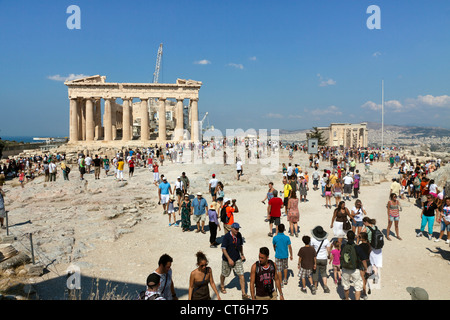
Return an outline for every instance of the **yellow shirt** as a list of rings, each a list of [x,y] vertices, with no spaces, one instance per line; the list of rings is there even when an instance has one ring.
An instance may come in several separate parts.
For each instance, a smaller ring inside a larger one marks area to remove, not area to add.
[[[330,182],[333,186],[335,184],[337,179],[338,179],[337,176],[335,176],[334,174],[330,176]]]
[[[292,189],[291,185],[287,183],[287,184],[284,185],[284,196],[285,198],[289,196],[289,193]]]
[[[123,171],[124,165],[124,161],[119,161],[118,164],[118,170]]]

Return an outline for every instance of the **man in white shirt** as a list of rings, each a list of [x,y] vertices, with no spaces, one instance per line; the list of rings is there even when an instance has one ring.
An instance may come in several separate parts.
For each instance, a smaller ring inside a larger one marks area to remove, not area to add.
[[[239,158],[236,163],[237,175],[237,180],[240,180],[240,176],[242,175],[243,167],[242,162]]]
[[[90,173],[90,168],[92,164],[92,159],[89,155],[85,158],[86,172],[89,173]]]
[[[50,183],[52,181],[56,181],[56,165],[54,161],[54,160],[50,163],[49,162],[49,167],[50,181],[49,179]]]
[[[209,189],[212,197],[212,201],[216,201],[216,188],[218,184],[219,180],[215,178],[215,174],[213,174],[212,177],[209,182]]]
[[[346,200],[351,200],[350,197],[350,196],[352,192],[352,188],[354,181],[352,177],[350,172],[343,178],[344,186],[344,190],[343,199]]]

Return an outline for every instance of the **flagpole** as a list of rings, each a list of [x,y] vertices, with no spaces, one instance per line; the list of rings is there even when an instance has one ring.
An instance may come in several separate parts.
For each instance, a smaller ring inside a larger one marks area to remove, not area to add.
[[[384,149],[384,80],[382,80],[382,121],[381,144],[382,149]]]

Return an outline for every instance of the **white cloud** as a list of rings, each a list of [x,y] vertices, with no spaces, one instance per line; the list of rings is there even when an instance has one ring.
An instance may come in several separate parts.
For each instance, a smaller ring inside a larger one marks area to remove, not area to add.
[[[264,118],[275,119],[282,119],[283,117],[283,115],[276,113],[269,113],[263,116]]]
[[[378,51],[372,54],[373,57],[377,57],[382,55],[380,51],[379,53]]]
[[[249,60],[254,61],[258,60],[257,59],[256,56],[252,56],[254,57],[250,57]]]
[[[51,80],[64,82],[66,81],[70,81],[79,79],[87,77],[89,77],[89,75],[79,74],[69,74],[69,76],[63,77],[65,76],[60,76],[59,74],[57,75],[48,76],[47,78]]]
[[[339,108],[333,105],[327,108],[323,109],[317,108],[311,111],[311,114],[315,116],[334,115],[338,116],[343,114],[340,110],[339,112]]]
[[[230,63],[227,65],[235,68],[240,69],[242,69],[240,70],[244,69],[244,66],[242,64]]]
[[[416,98],[412,98],[406,99],[403,103],[397,100],[393,100],[385,101],[384,105],[386,110],[396,112],[400,112],[407,111],[413,109],[424,109],[429,107],[444,108],[450,108],[450,96],[446,95],[438,96],[426,95],[424,96],[420,95]],[[368,109],[374,111],[379,111],[382,109],[382,105],[371,101],[368,101],[362,105],[361,108]]]
[[[205,60],[195,61],[194,64],[204,65],[211,64],[211,61],[204,59]]]
[[[419,104],[432,107],[450,107],[450,96],[446,95],[438,96],[435,97],[431,95],[422,96],[420,94],[416,100],[416,104],[421,105]]]
[[[318,76],[320,81],[319,86],[322,87],[333,85],[337,84],[336,83],[336,81],[332,79],[328,78],[325,81],[324,78],[319,74],[316,75]]]
[[[304,118],[300,115],[289,115],[288,118],[293,119],[301,119]]]

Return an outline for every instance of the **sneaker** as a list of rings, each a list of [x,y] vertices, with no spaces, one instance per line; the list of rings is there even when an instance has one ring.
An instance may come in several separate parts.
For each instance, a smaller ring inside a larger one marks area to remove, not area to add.
[[[432,235],[429,235],[428,238],[428,240],[432,240]]]
[[[311,289],[312,296],[313,295],[317,294],[316,293],[316,288],[313,286]]]
[[[416,237],[420,237],[423,236],[422,232],[420,232],[416,234]]]
[[[450,244],[450,240],[446,240],[445,242],[446,244]]]
[[[437,238],[433,241],[435,242],[439,242],[440,240],[440,238]]]
[[[324,288],[324,293],[330,293],[330,289],[326,286]]]
[[[307,292],[306,288],[301,288],[301,292],[306,293],[307,293]]]

